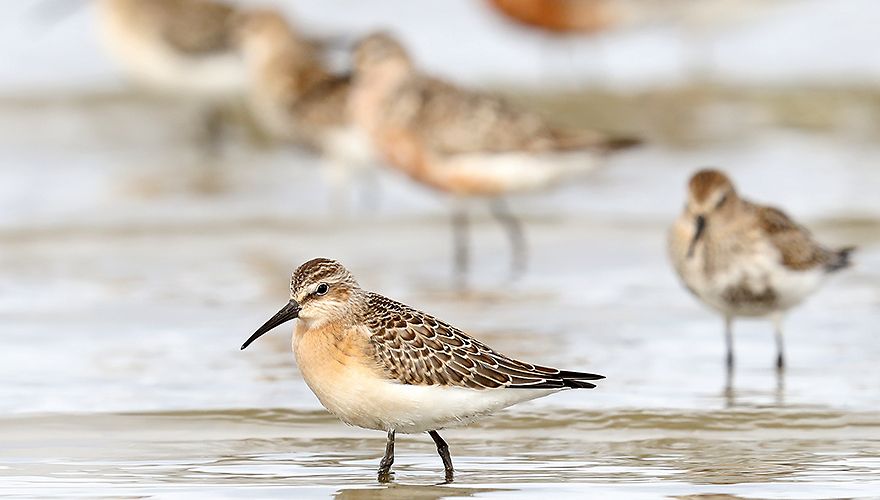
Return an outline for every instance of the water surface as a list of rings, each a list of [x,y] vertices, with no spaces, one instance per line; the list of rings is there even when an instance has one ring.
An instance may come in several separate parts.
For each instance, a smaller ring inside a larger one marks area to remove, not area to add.
[[[506,239],[483,210],[476,213],[474,272],[467,292],[451,289],[449,228],[445,200],[382,172],[373,202],[354,195],[347,217],[333,212],[318,160],[295,152],[241,147],[243,131],[235,128],[222,159],[204,159],[186,132],[192,120],[187,108],[111,100],[86,106],[62,102],[36,108],[18,106],[0,115],[0,194],[0,339],[0,495],[38,497],[250,497],[289,496],[359,498],[510,497],[685,498],[871,498],[880,493],[880,344],[876,341],[880,301],[880,247],[877,148],[852,138],[791,131],[766,131],[759,139],[681,150],[652,147],[622,157],[597,176],[546,195],[511,200],[527,224],[531,265],[522,280],[508,280]],[[346,427],[325,413],[299,377],[289,352],[289,330],[279,329],[242,353],[240,343],[286,300],[288,274],[297,264],[319,255],[341,259],[365,286],[442,317],[508,354],[545,364],[606,374],[598,389],[563,393],[513,408],[468,428],[445,431],[458,472],[455,483],[441,486],[441,463],[426,435],[399,438],[395,483],[380,487],[373,476],[385,442],[383,434]],[[746,193],[784,205],[830,244],[858,244],[857,267],[835,276],[785,323],[789,369],[778,377],[770,324],[754,321],[737,323],[738,367],[731,380],[724,374],[721,321],[683,292],[665,259],[665,228],[680,208],[686,174],[707,162],[728,168]]]

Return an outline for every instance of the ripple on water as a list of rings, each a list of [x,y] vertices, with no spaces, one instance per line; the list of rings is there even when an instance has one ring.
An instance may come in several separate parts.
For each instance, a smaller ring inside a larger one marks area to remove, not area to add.
[[[839,486],[855,496],[867,496],[880,477],[880,416],[872,413],[852,413],[811,408],[767,409],[710,411],[560,411],[511,412],[467,428],[446,431],[458,472],[454,486],[429,486],[439,479],[440,463],[429,440],[422,436],[401,436],[397,445],[396,486],[378,489],[372,481],[385,436],[344,426],[324,412],[280,409],[249,409],[145,413],[23,416],[0,419],[0,494],[38,492],[43,496],[84,490],[100,497],[102,491],[120,495],[206,494],[257,494],[276,491],[355,498],[423,496],[465,496],[548,491],[565,496],[584,491],[602,491],[610,485],[639,497],[642,485],[670,488],[670,495],[730,493],[747,495],[750,485],[764,485],[763,492],[777,491],[785,498],[793,484],[821,484],[816,491],[836,492]]]

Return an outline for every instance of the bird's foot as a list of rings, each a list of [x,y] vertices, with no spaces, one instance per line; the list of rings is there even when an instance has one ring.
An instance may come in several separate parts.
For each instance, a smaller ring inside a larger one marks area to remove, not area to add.
[[[380,484],[384,484],[391,483],[395,475],[390,470],[384,470],[380,469],[377,475],[377,480]]]
[[[450,468],[446,468],[448,469],[445,469],[445,479],[443,483],[441,484],[449,484],[453,482],[454,480],[454,470]]]

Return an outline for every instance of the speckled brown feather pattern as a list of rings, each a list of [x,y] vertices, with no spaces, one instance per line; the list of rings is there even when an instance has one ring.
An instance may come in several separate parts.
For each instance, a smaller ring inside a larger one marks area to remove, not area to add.
[[[244,11],[240,37],[244,55],[249,67],[251,84],[250,96],[256,117],[270,132],[283,140],[295,142],[302,146],[326,153],[328,135],[350,126],[348,101],[351,84],[351,75],[334,75],[324,64],[318,42],[304,38],[288,21],[274,11]]]
[[[342,75],[340,76],[328,76],[315,83],[292,105],[291,110],[297,119],[314,127],[325,127],[342,126],[348,123],[347,110],[348,100],[351,84],[351,75]]]
[[[779,298],[774,288],[768,287],[761,291],[757,292],[752,289],[747,283],[739,283],[739,284],[725,288],[722,297],[725,302],[738,309],[751,308],[771,309],[777,306]]]
[[[115,0],[111,5],[129,19],[132,27],[150,31],[174,50],[189,55],[198,56],[227,51],[233,49],[232,28],[233,17],[236,11],[233,7],[224,3],[207,0]]]
[[[634,145],[638,142],[610,138],[600,132],[585,130],[570,130],[550,125],[542,115],[520,109],[502,98],[484,93],[466,90],[433,78],[414,74],[398,87],[385,103],[386,113],[381,119],[381,128],[393,130],[407,129],[413,131],[419,143],[438,154],[563,151],[594,148],[598,151]]]
[[[505,388],[560,389],[568,387],[591,388],[595,386],[585,380],[597,380],[604,377],[594,374],[566,371],[520,362],[499,353],[448,324],[403,304],[374,293],[368,293],[363,321],[371,333],[370,339],[377,361],[388,377],[405,384],[451,386],[475,389]]]
[[[808,230],[795,222],[782,211],[773,207],[752,204],[748,204],[750,209],[754,211],[759,227],[771,242],[780,252],[783,266],[793,270],[806,270],[821,266],[829,267],[836,259],[839,252],[832,251],[816,242]]]
[[[759,316],[790,309],[799,304],[822,284],[823,275],[848,267],[851,248],[830,249],[816,241],[808,230],[795,222],[779,209],[754,203],[740,197],[728,177],[718,170],[704,169],[693,175],[689,184],[688,202],[670,232],[670,253],[675,268],[690,291],[711,306],[729,315],[740,316]],[[698,229],[702,218],[702,233]]]

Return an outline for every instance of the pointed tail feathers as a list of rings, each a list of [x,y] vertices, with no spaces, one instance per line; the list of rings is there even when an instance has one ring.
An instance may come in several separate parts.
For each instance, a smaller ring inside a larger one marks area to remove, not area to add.
[[[826,266],[826,270],[829,272],[834,272],[852,266],[851,255],[857,248],[853,246],[848,247],[845,247],[831,253],[830,258]]]
[[[603,146],[604,150],[608,152],[613,152],[632,148],[640,146],[644,144],[644,142],[641,138],[621,136],[622,137],[613,137],[608,139]]]
[[[562,381],[563,387],[570,388],[592,389],[596,387],[596,385],[586,381],[591,380],[600,380],[605,378],[604,376],[596,374],[582,372],[568,371],[563,370],[557,375]]]
[[[595,149],[604,152],[614,152],[642,145],[644,141],[640,138],[632,136],[613,136],[605,133],[592,130],[560,129],[555,131],[555,137],[556,145],[562,150]]]

